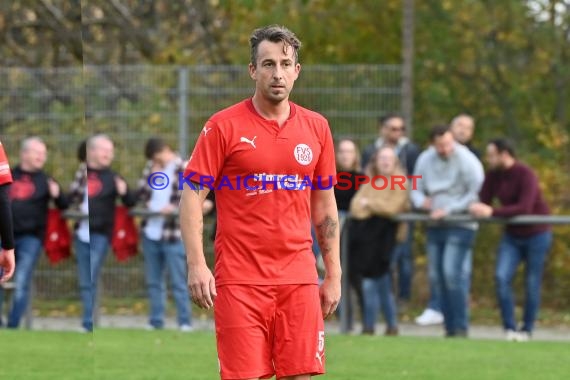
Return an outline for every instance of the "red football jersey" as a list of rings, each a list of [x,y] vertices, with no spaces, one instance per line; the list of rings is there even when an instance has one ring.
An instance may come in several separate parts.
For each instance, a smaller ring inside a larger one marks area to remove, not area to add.
[[[252,101],[248,99],[213,115],[203,128],[185,171],[183,185],[188,186],[190,181],[199,182],[215,191],[218,223],[215,244],[215,275],[217,284],[292,284],[317,283],[317,276],[312,249],[310,207],[311,188],[319,189],[332,188],[336,182],[336,174],[334,148],[330,128],[325,118],[317,113],[291,103],[290,117],[281,128],[275,121],[265,119],[255,111]]]
[[[10,168],[7,157],[3,148],[1,141],[0,142],[0,185],[2,185],[12,183],[12,177]]]

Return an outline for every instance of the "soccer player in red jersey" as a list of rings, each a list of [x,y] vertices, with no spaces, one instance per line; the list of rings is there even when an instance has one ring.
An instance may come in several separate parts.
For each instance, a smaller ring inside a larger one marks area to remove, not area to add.
[[[9,196],[9,186],[12,182],[12,177],[9,163],[1,142],[0,143],[0,240],[1,244],[0,251],[0,282],[8,281],[13,275],[15,267],[14,239],[13,234],[13,225],[11,208]]]
[[[256,84],[254,96],[214,114],[203,127],[181,182],[184,186],[180,207],[182,233],[187,255],[189,284],[193,301],[202,308],[214,308],[220,375],[222,379],[262,379],[269,378],[303,380],[325,372],[324,319],[334,312],[340,299],[340,276],[338,216],[333,188],[336,182],[334,149],[329,125],[324,117],[289,101],[289,95],[301,69],[298,58],[301,42],[288,28],[274,25],[255,30],[250,39],[251,51],[250,75]],[[215,244],[215,278],[206,264],[202,243],[203,223],[201,204],[210,189],[215,190],[218,222]],[[319,288],[314,256],[312,252],[311,221],[315,226],[326,269],[325,279]]]

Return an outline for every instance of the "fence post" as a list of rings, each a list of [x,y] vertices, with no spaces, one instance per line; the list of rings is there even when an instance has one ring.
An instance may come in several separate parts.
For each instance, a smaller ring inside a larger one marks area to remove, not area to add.
[[[187,102],[188,96],[187,92],[188,90],[188,68],[183,66],[178,69],[178,83],[179,115],[179,148],[178,148],[180,156],[184,159],[188,158],[188,137],[187,133],[188,125],[188,106]]]
[[[350,292],[348,261],[348,231],[350,223],[350,217],[347,217],[341,227],[340,245],[341,265],[342,274],[341,281],[341,288],[340,313],[340,331],[343,335],[349,333],[351,326],[350,310],[348,309],[352,307]]]

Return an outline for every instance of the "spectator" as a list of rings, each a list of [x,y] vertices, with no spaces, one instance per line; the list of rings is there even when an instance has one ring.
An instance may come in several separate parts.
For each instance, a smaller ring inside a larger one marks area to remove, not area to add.
[[[336,156],[337,174],[339,181],[335,186],[334,190],[339,216],[339,222],[341,234],[341,246],[344,235],[343,231],[346,219],[348,215],[351,200],[356,192],[356,176],[361,175],[360,154],[358,147],[354,141],[347,138],[343,138],[337,142]],[[351,291],[354,291],[361,316],[363,309],[362,282],[360,277],[357,271],[353,270],[354,266],[350,256],[350,250],[347,250],[347,265],[348,269],[347,273],[348,279],[351,289],[345,294],[348,313],[348,317],[349,329],[352,330],[353,314]]]
[[[350,226],[350,250],[355,258],[357,270],[362,275],[362,289],[364,305],[363,326],[363,334],[374,334],[378,310],[381,303],[386,325],[385,335],[398,335],[398,329],[396,304],[392,290],[390,272],[393,249],[396,243],[398,223],[391,220],[392,215],[405,211],[408,207],[408,194],[405,188],[387,186],[384,190],[377,190],[382,187],[386,180],[375,176],[385,176],[389,181],[392,176],[405,175],[399,165],[395,150],[387,146],[379,149],[373,159],[374,164],[371,168],[371,183],[364,184],[357,192],[350,204],[350,210],[353,220]],[[400,234],[403,240],[406,234]]]
[[[136,200],[133,194],[129,192],[127,184],[124,179],[110,169],[114,156],[114,148],[113,143],[107,135],[97,134],[88,139],[86,145],[86,165],[87,177],[84,186],[80,186],[80,181],[72,185],[76,192],[75,197],[83,197],[81,210],[89,215],[88,219],[81,220],[76,231],[75,246],[75,251],[77,259],[80,290],[83,307],[82,326],[85,332],[93,331],[93,315],[97,297],[97,290],[99,274],[108,250],[113,229],[116,198],[120,198],[127,207],[133,206]],[[88,194],[83,193],[86,185]]]
[[[362,159],[362,163],[364,167],[368,166],[371,162],[370,160],[379,148],[386,145],[392,147],[396,152],[399,159],[400,163],[406,174],[413,173],[415,164],[420,152],[420,148],[407,137],[405,135],[406,127],[402,116],[395,114],[389,114],[379,118],[379,136],[372,145],[367,146],[363,152]]]
[[[10,279],[14,273],[15,267],[14,242],[12,213],[9,196],[10,185],[12,182],[12,177],[8,160],[0,140],[0,283],[4,283]],[[0,314],[0,325],[2,324]]]
[[[68,202],[57,182],[43,171],[47,158],[47,147],[41,138],[34,136],[22,140],[20,151],[20,162],[12,171],[13,182],[10,193],[12,209],[15,244],[15,256],[17,268],[14,274],[15,287],[8,319],[7,328],[18,328],[22,316],[28,308],[31,284],[34,271],[42,250],[47,220],[49,203],[52,198],[59,209],[64,209],[68,208]]]
[[[499,245],[495,273],[497,296],[507,340],[527,341],[531,336],[539,308],[542,276],[546,258],[552,242],[551,226],[546,224],[524,225],[507,225]],[[487,145],[486,158],[489,168],[480,195],[481,202],[471,205],[470,210],[471,214],[477,217],[510,217],[526,214],[549,215],[550,211],[542,195],[537,177],[532,169],[517,160],[513,146],[506,139],[494,139]],[[517,331],[514,308],[514,297],[512,289],[512,282],[520,261],[525,264],[525,285],[526,293],[523,319],[521,328]],[[494,199],[498,199],[500,206],[491,206]]]
[[[462,223],[437,223],[441,219],[450,214],[467,212],[469,205],[477,200],[477,196],[482,184],[484,176],[482,165],[473,153],[455,141],[447,126],[437,126],[432,129],[430,136],[432,146],[421,154],[416,164],[415,175],[423,176],[417,183],[417,188],[410,191],[414,207],[428,211],[433,222],[427,227],[428,275],[440,297],[446,333],[448,337],[466,337],[468,333],[469,308],[466,281],[463,268],[471,250],[478,225],[474,222]]]
[[[368,165],[370,157],[382,146],[390,146],[395,150],[405,174],[409,174],[413,173],[416,162],[420,152],[420,148],[409,139],[405,134],[406,129],[404,120],[402,116],[395,114],[389,114],[379,119],[379,133],[380,137],[371,145],[366,148],[363,155],[363,165]],[[397,294],[400,305],[404,308],[411,299],[411,294],[413,275],[413,254],[412,250],[414,230],[414,222],[409,222],[407,229],[407,235],[405,240],[397,243],[394,249],[392,266],[393,270],[392,273],[397,275],[397,281],[398,289]]]
[[[143,202],[149,211],[161,214],[161,216],[154,216],[143,219],[141,229],[143,233],[142,250],[143,248],[145,276],[150,305],[149,322],[149,329],[162,329],[164,325],[165,303],[167,293],[164,278],[166,269],[169,274],[178,316],[177,320],[180,331],[187,332],[192,330],[192,320],[187,283],[187,270],[185,250],[181,238],[179,219],[177,215],[172,215],[178,208],[181,192],[178,186],[178,174],[185,170],[185,162],[161,138],[152,138],[147,141],[145,148],[145,156],[148,161],[143,171],[139,184],[138,199]],[[159,189],[151,186],[152,175],[157,172],[164,173],[169,180],[169,184],[164,188]]]
[[[473,146],[472,140],[474,135],[475,127],[475,122],[473,117],[467,114],[462,113],[453,118],[450,124],[450,130],[454,137],[456,141],[462,144],[468,148],[481,161],[481,154],[479,150]]]
[[[474,132],[474,118],[466,114],[460,114],[452,119],[450,126],[450,130],[455,140],[469,149],[472,153],[476,155],[479,160],[481,159],[479,150],[472,145],[472,140]],[[443,323],[443,315],[441,311],[441,301],[438,292],[434,289],[434,285],[430,283],[430,296],[427,307],[420,316],[415,319],[416,323],[422,326],[434,325]],[[470,291],[470,281],[472,269],[472,251],[468,251],[463,268],[464,273],[462,278],[466,279],[464,284],[468,295]]]

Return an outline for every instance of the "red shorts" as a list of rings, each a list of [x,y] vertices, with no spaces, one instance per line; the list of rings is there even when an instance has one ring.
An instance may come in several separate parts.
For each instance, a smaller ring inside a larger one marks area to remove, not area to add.
[[[221,378],[225,380],[240,379],[281,377],[307,374],[316,375],[325,373],[324,328],[318,286],[311,284],[301,285],[226,285],[218,287],[214,306],[218,356]]]

